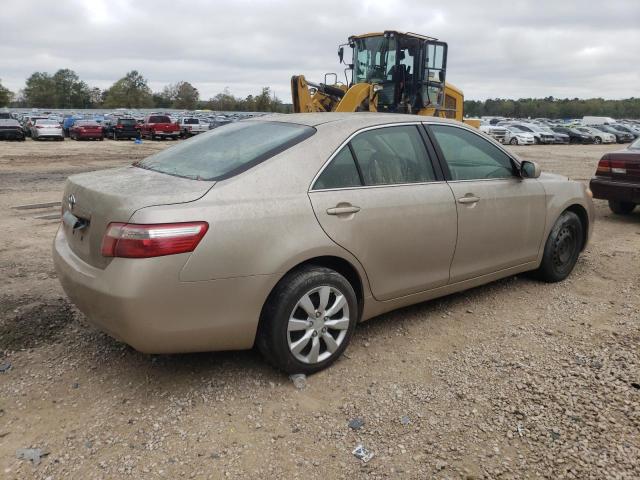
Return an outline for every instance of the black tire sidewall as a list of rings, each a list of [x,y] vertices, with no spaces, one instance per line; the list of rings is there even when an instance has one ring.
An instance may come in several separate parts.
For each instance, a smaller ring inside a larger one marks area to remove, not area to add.
[[[290,273],[282,279],[269,297],[265,306],[256,342],[263,355],[276,367],[287,373],[301,373],[310,374],[326,368],[339,358],[348,345],[353,334],[359,315],[357,298],[352,286],[341,274],[328,268],[320,267],[307,267]],[[322,285],[327,285],[336,288],[346,296],[350,314],[350,324],[343,342],[332,356],[322,362],[311,365],[301,362],[295,358],[289,349],[287,338],[287,326],[292,311],[296,304],[304,294]]]
[[[547,239],[545,246],[542,262],[538,272],[541,279],[548,282],[557,282],[566,279],[572,272],[577,262],[582,246],[583,230],[583,226],[578,216],[573,212],[565,211],[558,219],[554,225]],[[569,227],[574,229],[574,234],[577,238],[576,248],[572,255],[571,261],[567,263],[566,267],[560,269],[554,264],[553,259],[555,252],[557,238],[561,231],[564,227]]]

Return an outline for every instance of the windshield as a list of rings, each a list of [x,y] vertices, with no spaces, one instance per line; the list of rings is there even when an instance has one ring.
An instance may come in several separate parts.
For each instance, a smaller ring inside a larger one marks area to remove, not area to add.
[[[192,139],[153,155],[134,165],[151,170],[172,175],[199,180],[219,180],[233,176],[289,148],[314,134],[315,128],[297,124],[271,121],[247,121],[229,124],[198,136]]]
[[[354,72],[354,83],[381,83],[387,80],[388,71],[396,64],[396,42],[394,38],[386,38],[382,36],[375,36],[373,37],[360,38],[355,40],[354,55],[355,59]]]

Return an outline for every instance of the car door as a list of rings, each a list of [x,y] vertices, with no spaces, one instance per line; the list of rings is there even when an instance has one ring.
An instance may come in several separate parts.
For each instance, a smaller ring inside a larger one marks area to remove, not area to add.
[[[449,269],[455,246],[457,230],[456,206],[452,192],[442,176],[442,172],[430,161],[436,153],[429,154],[425,135],[419,124],[397,124],[371,128],[356,134],[343,144],[316,177],[309,194],[317,219],[328,236],[355,256],[365,269],[374,297],[380,300],[386,300],[446,285],[449,280]]]
[[[502,149],[469,128],[435,123],[428,125],[429,136],[434,140],[449,185],[456,200],[458,219],[458,231],[456,251],[451,266],[451,284],[512,267],[535,261],[542,244],[546,218],[546,195],[543,187],[537,179],[521,178],[517,171],[517,163]]]

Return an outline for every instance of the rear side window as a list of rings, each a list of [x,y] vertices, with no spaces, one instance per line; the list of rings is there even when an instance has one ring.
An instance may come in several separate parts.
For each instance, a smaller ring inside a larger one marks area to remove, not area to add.
[[[149,119],[149,123],[171,123],[171,121],[169,117],[167,116],[151,116]]]
[[[355,161],[348,146],[345,146],[333,159],[329,165],[324,169],[314,184],[314,189],[328,189],[353,187],[362,185]]]
[[[153,155],[136,164],[139,167],[176,176],[200,180],[221,180],[238,174],[312,136],[315,132],[314,128],[298,124],[270,121],[246,121],[229,124],[198,136],[192,139]]]
[[[430,129],[433,133],[442,152],[451,174],[452,180],[463,180],[509,178],[513,176],[513,165],[510,158],[498,148],[480,136],[465,129],[444,125],[430,125]]]
[[[435,174],[423,141],[415,125],[380,128],[363,132],[355,137],[351,142],[354,154],[366,185],[382,185],[426,182],[435,180]]]

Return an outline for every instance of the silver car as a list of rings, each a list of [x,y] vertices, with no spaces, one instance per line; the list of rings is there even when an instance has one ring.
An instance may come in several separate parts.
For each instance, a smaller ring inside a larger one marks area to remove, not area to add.
[[[34,140],[40,140],[44,138],[50,138],[62,141],[64,140],[64,134],[62,126],[60,123],[54,120],[46,119],[36,119],[31,127],[31,135]]]
[[[63,220],[54,242],[54,262],[64,290],[92,324],[144,352],[162,353],[251,348],[255,343],[270,362],[284,371],[310,373],[326,367],[338,358],[348,344],[357,323],[389,311],[528,271],[544,281],[557,282],[569,276],[592,231],[594,214],[590,192],[583,184],[541,171],[535,163],[523,161],[475,129],[454,121],[420,116],[366,113],[317,113],[260,117],[223,126],[156,154],[132,166],[71,176],[63,195]]]

